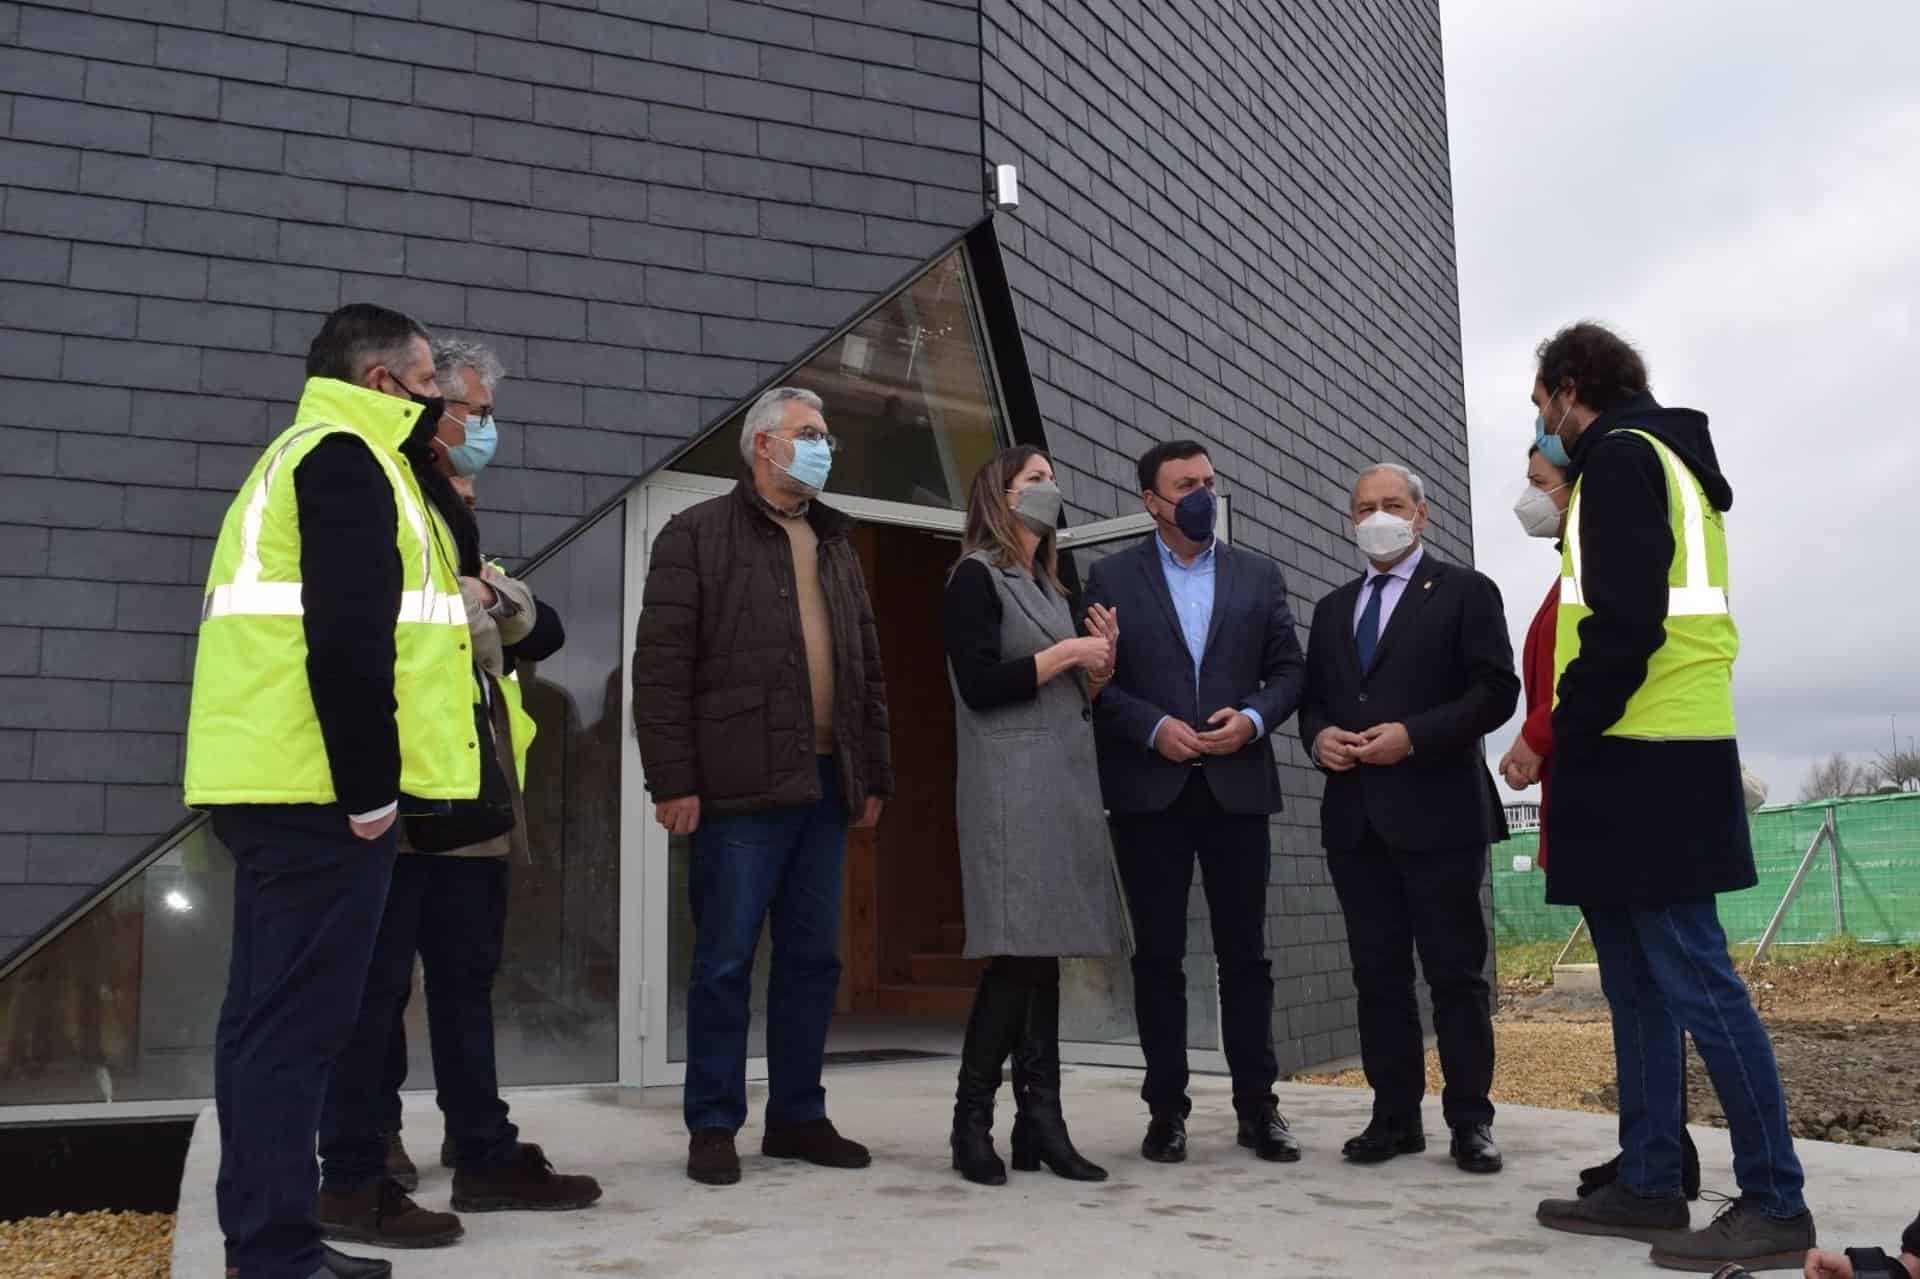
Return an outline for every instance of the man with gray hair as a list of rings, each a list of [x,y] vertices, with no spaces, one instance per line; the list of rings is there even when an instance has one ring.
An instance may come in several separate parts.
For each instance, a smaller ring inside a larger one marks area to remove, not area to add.
[[[418,1175],[400,1142],[400,1088],[408,1074],[404,1019],[417,955],[424,967],[437,1099],[446,1124],[440,1162],[453,1170],[452,1205],[459,1212],[579,1210],[597,1202],[602,1190],[592,1177],[557,1175],[539,1146],[522,1142],[498,1087],[492,995],[504,948],[511,860],[529,861],[521,773],[534,727],[522,708],[515,663],[544,660],[564,643],[560,620],[527,586],[484,559],[469,502],[472,479],[493,455],[493,391],[506,374],[492,350],[474,341],[441,337],[432,343],[435,377],[445,402],[422,481],[444,514],[450,541],[442,552],[457,563],[473,689],[471,714],[460,704],[464,733],[480,743],[481,785],[476,798],[406,820],[353,1036],[334,1065],[320,1131],[322,1177],[318,1219],[327,1238],[393,1247],[430,1247],[455,1242],[463,1231],[457,1216],[420,1209],[403,1193],[417,1187]]]
[[[874,618],[846,518],[820,501],[837,448],[816,393],[782,386],[762,394],[745,415],[739,440],[745,474],[732,493],[692,507],[671,519],[652,546],[633,663],[635,730],[657,819],[673,837],[690,839],[689,896],[696,937],[687,1001],[685,1115],[690,1134],[688,1176],[705,1184],[733,1184],[742,1175],[734,1138],[747,1116],[745,1079],[754,957],[762,926],[770,920],[774,947],[765,1032],[769,1082],[763,1154],[838,1168],[864,1168],[871,1160],[865,1148],[840,1136],[827,1116],[821,1078],[826,1036],[842,970],[838,952],[842,865],[848,826],[874,826],[893,787],[887,703]]]
[[[1480,896],[1490,844],[1506,837],[1504,814],[1485,761],[1482,739],[1509,719],[1520,694],[1500,593],[1491,580],[1467,567],[1443,563],[1422,545],[1430,514],[1424,483],[1407,467],[1385,462],[1360,472],[1350,499],[1353,537],[1369,566],[1363,576],[1332,591],[1315,607],[1299,721],[1302,740],[1326,777],[1321,816],[1330,874],[1346,919],[1363,1065],[1374,1094],[1372,1123],[1344,1147],[1348,1160],[1368,1165],[1423,1150],[1424,1051],[1415,984],[1415,948],[1432,994],[1434,1024],[1445,1081],[1442,1104],[1454,1161],[1464,1172],[1493,1173],[1504,1165],[1491,1133],[1494,1048],[1486,964],[1488,939]]]

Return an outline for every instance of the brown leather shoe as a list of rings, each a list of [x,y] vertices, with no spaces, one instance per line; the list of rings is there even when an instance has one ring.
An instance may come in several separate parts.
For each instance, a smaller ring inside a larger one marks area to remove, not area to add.
[[[557,1175],[539,1145],[521,1143],[509,1163],[483,1168],[458,1168],[453,1178],[452,1205],[457,1212],[534,1211],[567,1211],[587,1208],[599,1200],[603,1191],[594,1177],[575,1175]]]
[[[688,1176],[697,1182],[716,1186],[737,1184],[741,1177],[741,1167],[735,1144],[734,1134],[724,1129],[704,1129],[692,1133],[690,1140],[688,1166]]]
[[[457,1215],[429,1211],[418,1206],[398,1185],[384,1178],[376,1184],[351,1192],[330,1191],[323,1186],[319,1197],[318,1214],[324,1239],[399,1249],[444,1247],[457,1241],[465,1231]]]
[[[395,1132],[389,1138],[386,1160],[386,1172],[388,1177],[410,1194],[418,1189],[419,1179],[418,1170],[405,1148],[401,1134]]]
[[[771,1158],[794,1159],[829,1168],[858,1169],[871,1165],[871,1154],[865,1146],[840,1136],[829,1119],[821,1119],[778,1129],[769,1127],[763,1139],[763,1154]]]

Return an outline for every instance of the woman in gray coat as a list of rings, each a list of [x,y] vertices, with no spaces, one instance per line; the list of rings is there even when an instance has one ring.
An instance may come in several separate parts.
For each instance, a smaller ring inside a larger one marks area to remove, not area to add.
[[[1049,460],[1037,448],[1006,449],[983,467],[972,484],[963,552],[944,593],[943,630],[957,709],[957,818],[969,957],[991,957],[972,1008],[959,1073],[952,1136],[953,1166],[972,1182],[1004,1185],[1007,1171],[993,1149],[991,1131],[1002,1061],[1011,1053],[1017,1115],[1012,1134],[1012,1163],[1019,1172],[1046,1167],[1067,1179],[1097,1181],[1107,1174],[1073,1149],[1060,1106],[1059,1013],[1061,956],[1105,956],[1128,951],[1127,926],[1102,805],[1090,708],[1111,675],[1118,634],[1118,617],[1099,607],[1088,616],[1089,637],[1079,637],[1057,570],[1055,528],[1062,503]]]

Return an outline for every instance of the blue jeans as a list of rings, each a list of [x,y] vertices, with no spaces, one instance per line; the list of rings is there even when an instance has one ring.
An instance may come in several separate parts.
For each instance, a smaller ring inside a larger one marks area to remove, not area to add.
[[[849,818],[834,760],[820,757],[822,800],[814,804],[736,816],[705,817],[693,838],[689,885],[695,944],[688,998],[688,1036],[684,1110],[688,1130],[739,1130],[747,1116],[745,1077],[753,965],[762,925],[770,920],[773,951],[767,1003],[768,1128],[787,1127],[825,1117],[825,1096],[821,1081],[826,1037],[841,974],[838,952],[842,868]]]
[[[1733,1147],[1735,1176],[1742,1194],[1767,1216],[1788,1219],[1805,1211],[1804,1174],[1793,1148],[1784,1094],[1770,1040],[1733,965],[1712,897],[1648,907],[1583,907],[1598,958],[1603,990],[1611,1008],[1619,1083],[1622,1184],[1649,1198],[1680,1195],[1683,1109],[1682,1077],[1683,1030],[1689,1033],[1706,1064],[1727,1118]]]
[[[222,1149],[216,1192],[228,1263],[245,1279],[307,1279],[321,1268],[314,1145],[332,1065],[352,1035],[395,861],[395,837],[363,842],[351,833],[345,812],[337,806],[238,806],[213,809],[214,830],[236,860],[234,919],[228,985],[217,1029],[214,1089]]]
[[[332,1192],[356,1191],[384,1177],[387,1138],[399,1128],[399,1089],[407,1071],[403,1012],[410,996],[415,953],[420,955],[425,974],[430,1041],[439,1104],[457,1168],[495,1167],[516,1155],[518,1133],[497,1083],[492,991],[502,958],[509,889],[509,866],[505,857],[472,858],[408,852],[397,859],[354,1035],[335,1064],[319,1135],[323,1184]]]

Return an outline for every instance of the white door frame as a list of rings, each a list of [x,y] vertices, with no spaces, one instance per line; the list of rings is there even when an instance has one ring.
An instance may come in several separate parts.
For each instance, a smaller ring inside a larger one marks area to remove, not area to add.
[[[654,820],[635,737],[628,731],[623,749],[621,839],[621,919],[620,976],[622,1029],[620,1033],[620,1083],[632,1086],[681,1086],[685,1081],[685,1062],[667,1060],[668,993],[664,986],[669,968],[669,836]],[[731,493],[736,481],[667,470],[647,478],[627,501],[624,620],[629,636],[638,625],[650,546],[648,535],[654,501],[665,500],[677,505]],[[964,512],[828,493],[824,499],[837,510],[863,522],[958,537],[964,530]],[[623,660],[623,713],[632,724],[632,652],[629,645]],[[749,1058],[748,1079],[765,1078],[765,1058]]]
[[[621,842],[619,1083],[629,1086],[668,1087],[684,1085],[685,1063],[667,1060],[669,872],[669,837],[653,820],[636,739],[630,731],[623,733]],[[653,474],[627,500],[624,619],[627,635],[633,634],[639,620],[649,547],[650,510],[657,494],[677,504],[731,493],[735,481],[668,470]],[[825,500],[836,509],[865,523],[907,528],[957,537],[964,532],[964,512],[828,493]],[[1155,528],[1153,518],[1144,511],[1061,530],[1059,545],[1064,550],[1141,536]],[[1063,1054],[1072,1061],[1093,1065],[1142,1066],[1138,1045],[1071,1041],[1062,1043]],[[1189,1051],[1192,1067],[1204,1073],[1225,1073],[1223,1045],[1210,1048]],[[625,724],[632,724],[632,649],[628,645],[623,658],[622,707]],[[1230,542],[1230,501],[1222,496],[1217,529],[1222,542]],[[765,1058],[749,1058],[748,1079],[765,1078]]]
[[[1141,512],[1063,530],[1058,542],[1062,550],[1094,546],[1153,533],[1157,523],[1149,513]],[[1143,1050],[1137,1043],[1064,1040],[1060,1043],[1061,1060],[1082,1065],[1144,1068]],[[1188,1056],[1190,1068],[1202,1074],[1229,1074],[1222,1037],[1223,1023],[1218,1004],[1218,980],[1214,981],[1216,1038],[1212,1047],[1195,1049],[1189,1043]],[[1221,542],[1231,544],[1230,498],[1220,495],[1216,533]]]

